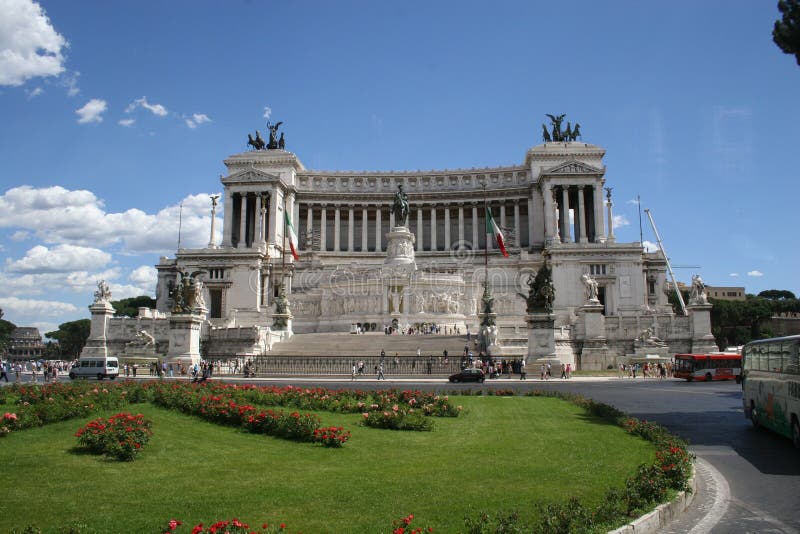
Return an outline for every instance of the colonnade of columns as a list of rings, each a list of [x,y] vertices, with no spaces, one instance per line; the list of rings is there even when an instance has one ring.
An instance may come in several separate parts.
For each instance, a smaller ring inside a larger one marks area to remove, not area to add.
[[[388,214],[389,227],[394,226],[394,216],[389,205],[323,204],[301,204],[299,210],[306,234],[311,237],[318,230],[319,239],[313,241],[314,250],[336,252],[373,251],[380,252],[385,250],[384,234],[390,229],[383,224]],[[415,234],[417,251],[445,251],[455,247],[467,245],[474,249],[484,247],[486,222],[482,202],[468,202],[412,205],[407,224]],[[514,199],[502,204],[488,203],[494,218],[502,228],[513,221],[509,234],[514,233],[516,246],[530,246],[533,229],[531,202],[527,199]],[[331,229],[328,221],[330,211],[333,211],[333,240],[329,241],[328,236]],[[489,239],[489,249],[495,247],[494,241]],[[467,226],[472,228],[471,236],[467,234]],[[523,236],[520,232],[524,229],[528,235]],[[528,218],[528,225],[524,225],[524,218]]]
[[[545,209],[545,236],[547,242],[576,243],[603,242],[606,238],[603,211],[602,191],[599,186],[589,185],[552,185],[543,193]],[[570,221],[570,210],[574,215]]]
[[[225,221],[223,241],[224,245],[240,248],[251,247],[260,243],[266,243],[269,227],[269,217],[271,198],[269,192],[233,192],[225,197]]]

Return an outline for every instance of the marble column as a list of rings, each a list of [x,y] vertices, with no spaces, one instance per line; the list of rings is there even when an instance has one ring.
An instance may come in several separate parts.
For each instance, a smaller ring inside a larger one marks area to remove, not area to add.
[[[327,251],[327,207],[323,204],[321,208],[320,225],[320,251]]]
[[[520,216],[519,199],[514,199],[514,226],[515,236],[517,248],[522,248],[522,237],[520,233]]]
[[[430,214],[431,246],[430,250],[433,251],[437,250],[437,237],[436,212],[437,208],[434,204],[430,209]]]
[[[306,234],[309,239],[306,243],[306,250],[313,250],[313,206],[309,203],[307,206],[307,217]]]
[[[554,189],[548,185],[542,192],[544,207],[545,238],[545,242],[549,244],[555,239],[555,229],[553,226],[553,214],[555,210],[554,202]],[[531,213],[529,213],[529,222],[532,221]]]
[[[585,203],[584,194],[584,186],[580,185],[582,186],[578,186],[578,207],[580,226],[580,237],[579,239],[580,243],[588,243],[586,215]]]
[[[533,199],[529,197],[527,200],[527,217],[528,235],[527,246],[529,247],[533,246],[534,240],[534,203]]]
[[[240,227],[238,248],[246,248],[247,242],[246,244],[247,212],[247,193],[240,193],[241,202],[239,228]]]
[[[472,250],[476,251],[480,249],[478,230],[479,232],[478,221],[478,215],[477,211],[478,209],[476,204],[474,203],[472,207],[472,234],[473,232],[472,240],[473,238]]]
[[[612,210],[613,204],[610,195],[608,195],[607,200],[607,210],[608,216],[607,221],[608,227],[607,242],[611,243],[615,243],[615,238],[613,224],[613,214]]]
[[[572,242],[569,214],[570,209],[569,198],[569,190],[568,186],[562,186],[562,212],[561,216],[562,224],[562,242]]]
[[[233,219],[233,200],[232,195],[234,195],[227,190],[225,191],[224,206],[223,233],[223,240],[222,247],[232,247],[232,236],[233,228],[235,223]]]
[[[368,244],[368,206],[364,205],[362,208],[362,225],[361,248],[360,246],[362,252],[367,252],[369,247]]]
[[[552,214],[550,215],[552,218],[552,227],[555,233],[554,237],[554,241],[561,243],[560,218],[560,209],[558,209],[557,192],[556,188],[554,187],[551,189],[552,193],[552,205],[554,208]]]
[[[376,252],[382,252],[382,207],[379,203],[376,208],[375,235],[375,248]]]
[[[351,205],[348,209],[348,227],[347,250],[348,252],[352,252],[354,247],[354,209]]]
[[[389,213],[389,222],[390,232],[395,226],[395,222],[394,213],[390,206]]]
[[[445,205],[444,208],[444,250],[449,250],[451,245],[450,224],[450,210],[449,205]]]
[[[603,210],[602,191],[602,187],[596,184],[593,188],[593,199],[594,221],[594,242],[605,242],[605,230]]]
[[[459,245],[463,247],[464,237],[464,211],[463,204],[460,204],[458,208],[458,235]]]
[[[210,238],[208,245],[208,248],[217,248],[215,242],[215,229],[216,213],[217,199],[212,197],[211,219]]]
[[[334,244],[333,248],[334,252],[339,252],[340,250],[341,237],[340,224],[341,209],[339,205],[335,206],[334,219]]]
[[[421,206],[417,208],[417,220],[416,237],[416,241],[417,251],[423,251],[423,244],[424,240],[423,235],[423,209]]]
[[[499,207],[500,209],[500,227],[502,228],[506,227],[506,215],[505,204],[502,200]]]
[[[261,235],[260,243],[265,244],[267,240],[267,210],[268,198],[265,193],[261,195],[259,195],[260,213],[259,231]]]

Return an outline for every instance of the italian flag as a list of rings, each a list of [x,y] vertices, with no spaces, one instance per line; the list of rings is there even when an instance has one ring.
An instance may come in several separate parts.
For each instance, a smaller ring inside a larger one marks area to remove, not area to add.
[[[488,207],[486,209],[487,233],[492,233],[497,242],[498,246],[502,253],[504,257],[508,257],[508,253],[505,247],[503,234],[497,224],[496,224]]]
[[[295,261],[299,260],[299,255],[297,251],[297,246],[298,240],[297,235],[287,212],[285,212],[285,222],[288,233],[289,243],[292,255]]]

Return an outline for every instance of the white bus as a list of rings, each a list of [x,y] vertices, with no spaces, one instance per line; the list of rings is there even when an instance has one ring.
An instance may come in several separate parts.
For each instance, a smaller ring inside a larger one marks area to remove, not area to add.
[[[800,448],[800,335],[760,340],[751,342],[744,346],[742,353],[743,361],[743,405],[745,414],[752,422],[755,427],[763,426],[791,438],[795,446]]]

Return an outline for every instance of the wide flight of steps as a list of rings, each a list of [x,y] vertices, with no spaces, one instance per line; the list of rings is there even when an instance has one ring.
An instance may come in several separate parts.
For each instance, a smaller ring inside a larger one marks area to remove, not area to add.
[[[466,344],[466,335],[386,335],[382,333],[350,334],[346,333],[314,333],[295,335],[287,341],[274,344],[268,356],[287,356],[308,357],[331,356],[377,357],[383,349],[387,358],[393,358],[396,352],[400,357],[416,356],[418,346],[423,357],[432,356],[439,358],[446,349],[450,358],[458,358],[462,355]],[[470,348],[477,356],[478,350],[473,340],[470,344]]]

